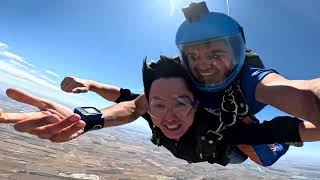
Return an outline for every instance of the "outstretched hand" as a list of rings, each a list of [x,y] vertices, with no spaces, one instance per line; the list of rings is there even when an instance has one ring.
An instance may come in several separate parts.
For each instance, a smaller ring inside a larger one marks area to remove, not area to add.
[[[48,139],[55,142],[62,142],[70,140],[77,137],[83,133],[83,129],[86,123],[80,120],[80,116],[73,113],[73,111],[66,107],[55,102],[32,95],[22,90],[10,88],[6,92],[9,97],[19,102],[31,105],[36,107],[40,109],[40,112],[24,113],[4,113],[0,109],[0,116],[3,120],[0,122],[9,123],[15,123],[14,127],[17,131],[21,132],[25,132],[36,135],[40,138],[44,139]]]
[[[68,108],[64,106],[49,100],[38,97],[30,94],[20,89],[10,88],[6,91],[7,96],[14,100],[15,100],[22,103],[31,105],[38,108],[42,111],[48,111],[54,114],[56,114],[61,118],[65,118],[65,117],[73,114],[73,111]]]
[[[65,77],[61,83],[61,89],[66,92],[73,93],[85,93],[89,91],[90,85],[89,81],[84,79],[82,79],[75,77]]]
[[[84,122],[80,120],[80,116],[76,114],[69,116],[63,119],[60,119],[57,115],[51,114],[41,118],[34,118],[27,120],[17,122],[14,126],[15,129],[20,132],[24,132],[32,134],[37,136],[42,139],[48,139],[53,142],[65,142],[73,139],[83,134],[84,130],[85,122]]]

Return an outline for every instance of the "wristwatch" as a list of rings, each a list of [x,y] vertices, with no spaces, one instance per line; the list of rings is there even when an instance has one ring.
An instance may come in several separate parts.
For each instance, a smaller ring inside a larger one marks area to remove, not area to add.
[[[74,113],[79,114],[81,118],[86,124],[86,125],[84,128],[84,132],[100,129],[104,127],[104,117],[101,111],[97,109],[94,107],[78,107],[74,109]]]

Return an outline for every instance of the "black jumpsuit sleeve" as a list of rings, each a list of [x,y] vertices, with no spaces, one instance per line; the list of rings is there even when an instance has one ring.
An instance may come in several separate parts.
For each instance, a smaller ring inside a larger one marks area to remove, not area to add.
[[[137,94],[133,93],[128,89],[121,88],[120,90],[120,94],[119,98],[114,102],[119,103],[125,101],[129,101],[134,99],[138,97],[141,94]]]
[[[120,90],[120,94],[119,98],[114,102],[118,103],[126,101],[130,101],[133,100],[139,96],[141,94],[137,94],[133,93],[128,89],[121,88]],[[141,116],[149,122],[149,123],[151,122],[151,118],[149,114],[147,113],[146,113]]]
[[[230,129],[229,137],[227,138],[231,145],[244,144],[269,144],[276,143],[297,142],[301,142],[299,131],[299,126],[303,121],[297,118],[288,116],[280,116],[275,118],[270,121],[265,121],[260,124],[247,124],[241,123],[240,125],[236,125],[235,127]]]

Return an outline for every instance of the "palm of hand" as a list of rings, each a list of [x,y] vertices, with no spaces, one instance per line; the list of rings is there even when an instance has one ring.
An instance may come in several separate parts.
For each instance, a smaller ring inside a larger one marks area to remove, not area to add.
[[[8,89],[6,92],[9,97],[19,102],[31,105],[39,108],[42,114],[40,117],[33,116],[26,119],[24,118],[17,122],[14,127],[17,131],[30,133],[35,135],[43,139],[48,139],[54,142],[63,142],[68,141],[75,138],[79,136],[83,133],[83,129],[85,125],[84,121],[79,121],[80,117],[74,114],[72,110],[62,105],[52,101],[34,96],[22,90],[18,89]],[[70,118],[75,119],[70,121]],[[2,114],[0,110],[0,115]],[[49,118],[51,121],[48,121]]]
[[[39,105],[41,106],[36,106],[42,111],[49,111],[49,112],[57,115],[62,119],[67,117],[73,114],[74,114],[72,110],[60,104],[45,99],[41,99],[41,103]]]

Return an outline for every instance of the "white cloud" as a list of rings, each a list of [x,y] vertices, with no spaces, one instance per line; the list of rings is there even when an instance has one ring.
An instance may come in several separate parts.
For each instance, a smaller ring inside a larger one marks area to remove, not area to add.
[[[28,70],[30,69],[23,69],[18,66],[14,63],[11,64],[10,61],[6,62],[4,60],[0,59],[0,71],[9,75],[23,79],[34,83],[51,89],[58,90],[58,88],[54,85],[43,79],[39,78],[38,74],[34,73],[32,73],[29,71]]]
[[[31,64],[24,60],[24,58],[19,55],[18,55],[15,53],[8,51],[8,45],[0,42],[0,58],[6,59],[13,63],[14,63],[20,66],[24,65],[27,66],[35,68],[36,67],[32,64]]]
[[[15,60],[9,59],[9,63],[12,64],[13,64],[18,67],[22,69],[29,69],[29,68],[26,64],[22,64],[21,62]]]
[[[56,85],[59,84],[55,81],[51,79],[47,76],[44,74],[39,74],[39,78],[41,78],[51,83],[52,84]]]
[[[49,70],[44,71],[48,74],[53,75],[51,76],[58,77],[59,79],[60,76],[56,73],[50,70]]]
[[[74,106],[86,104],[94,104],[91,99],[85,96],[79,95],[73,95],[65,93],[60,90],[60,85],[59,75],[51,70],[45,70],[38,68],[34,65],[25,60],[22,56],[20,56],[15,53],[10,51],[8,45],[0,42],[0,84],[5,85],[11,87],[16,87],[24,89],[28,91],[36,94],[64,104],[65,105],[74,107]],[[54,79],[51,78],[54,77]]]
[[[0,52],[1,53],[8,58],[16,60],[27,64],[26,61],[24,61],[22,57],[18,55],[8,51],[2,51],[4,52]]]
[[[8,47],[8,45],[4,43],[0,42],[0,49],[7,49]]]

